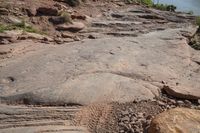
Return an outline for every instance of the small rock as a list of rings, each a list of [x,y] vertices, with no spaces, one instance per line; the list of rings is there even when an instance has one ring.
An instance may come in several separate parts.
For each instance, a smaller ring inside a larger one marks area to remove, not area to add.
[[[143,118],[143,113],[138,113],[137,116],[137,118]]]
[[[64,32],[60,35],[64,38],[74,38],[74,35],[67,33]]]
[[[198,103],[200,106],[200,99],[198,99]]]
[[[29,17],[35,16],[37,14],[36,7],[32,6],[29,7],[25,9],[24,9]]]
[[[71,38],[63,38],[63,42],[69,43],[67,42],[73,42],[75,40]]]
[[[83,29],[84,29],[85,25],[83,23],[79,22],[73,22],[72,24],[66,25],[67,24],[58,25],[56,29],[60,31],[64,31],[77,32]]]
[[[61,44],[64,43],[62,39],[60,38],[55,38],[54,40],[57,44]]]
[[[56,8],[46,7],[40,7],[36,10],[37,12],[37,14],[35,15],[40,16],[57,16],[58,14],[58,10]]]
[[[121,111],[122,116],[128,115],[129,113],[127,110],[125,111]]]
[[[86,16],[85,15],[77,14],[72,14],[71,17],[73,19],[77,19],[86,20]]]
[[[154,117],[152,115],[148,115],[146,118],[148,120],[150,120]]]
[[[77,36],[76,35],[73,39],[75,40],[73,41],[80,41],[82,39]]]
[[[130,121],[130,118],[127,116],[126,116],[122,118],[121,119],[122,122],[126,122]]]
[[[180,101],[177,101],[178,106],[179,105],[183,105],[184,103],[185,102],[178,100]]]
[[[157,101],[158,105],[162,106],[166,106],[166,104],[165,103],[161,101]]]
[[[169,99],[169,102],[173,104],[176,104],[176,101],[172,99]]]
[[[65,18],[61,16],[54,16],[50,18],[49,17],[49,21],[55,25],[60,24],[66,23],[65,22]]]
[[[184,103],[190,105],[192,104],[189,100],[185,100]]]
[[[0,15],[8,15],[9,14],[9,10],[5,8],[0,8]]]
[[[93,35],[89,35],[88,38],[91,39],[95,39],[97,38]]]

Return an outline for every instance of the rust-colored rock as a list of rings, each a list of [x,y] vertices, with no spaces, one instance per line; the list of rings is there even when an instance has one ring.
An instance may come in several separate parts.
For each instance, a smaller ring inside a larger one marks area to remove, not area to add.
[[[200,111],[198,110],[183,108],[175,108],[177,109],[172,109],[158,115],[152,120],[148,133],[199,133],[200,131]]]

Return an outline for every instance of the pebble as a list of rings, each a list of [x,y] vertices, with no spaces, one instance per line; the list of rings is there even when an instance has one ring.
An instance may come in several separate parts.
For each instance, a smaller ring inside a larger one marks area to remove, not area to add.
[[[165,103],[161,101],[157,101],[157,103],[161,106],[165,106],[166,104]]]
[[[185,102],[178,100],[180,101],[177,101],[178,106],[179,105],[183,105],[184,103]]]
[[[187,104],[191,105],[192,104],[189,100],[185,100],[184,103]]]
[[[145,118],[148,120],[152,119],[154,117],[151,115],[149,115]]]
[[[198,103],[200,106],[200,99],[198,99]]]
[[[129,115],[129,113],[126,109],[126,111],[121,111],[121,113],[123,116],[128,115]]]
[[[127,116],[124,117],[120,119],[122,120],[120,121],[125,122],[130,121],[130,118]]]
[[[143,113],[138,113],[137,116],[137,118],[143,118]]]
[[[169,102],[173,103],[171,104],[176,104],[176,101],[172,99],[169,99]]]

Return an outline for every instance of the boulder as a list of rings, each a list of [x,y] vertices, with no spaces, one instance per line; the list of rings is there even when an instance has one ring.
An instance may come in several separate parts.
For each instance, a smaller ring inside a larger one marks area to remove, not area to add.
[[[64,31],[77,32],[83,29],[84,29],[85,25],[83,23],[79,22],[73,22],[73,23],[68,25],[66,24],[58,25],[56,29],[60,31]]]
[[[175,108],[177,109],[172,109],[162,113],[156,116],[152,121],[149,128],[148,133],[199,133],[200,129],[200,110],[189,109],[185,108]]]

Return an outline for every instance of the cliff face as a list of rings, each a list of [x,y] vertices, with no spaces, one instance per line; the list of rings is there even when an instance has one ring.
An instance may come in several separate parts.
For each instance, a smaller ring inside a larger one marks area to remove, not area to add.
[[[160,112],[177,107],[185,107],[198,109],[200,94],[199,52],[188,45],[191,39],[196,33],[198,27],[194,25],[194,16],[182,13],[176,13],[156,10],[138,5],[126,5],[121,2],[92,2],[83,4],[78,7],[71,7],[62,2],[48,0],[40,2],[22,1],[16,2],[17,7],[1,8],[5,13],[1,15],[2,31],[0,34],[1,45],[0,46],[0,99],[1,103],[0,118],[5,121],[0,122],[0,132],[21,132],[29,130],[31,132],[65,132],[70,131],[89,132],[81,126],[86,126],[89,131],[94,132],[146,132],[153,117]],[[77,126],[71,128],[73,119]],[[46,31],[49,34],[44,34],[40,31]],[[50,28],[46,30],[40,30],[46,27]],[[6,23],[7,19],[13,22]],[[26,2],[31,2],[25,7]],[[23,119],[18,116],[23,114]],[[45,112],[50,116],[45,116]]]

